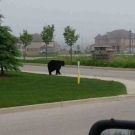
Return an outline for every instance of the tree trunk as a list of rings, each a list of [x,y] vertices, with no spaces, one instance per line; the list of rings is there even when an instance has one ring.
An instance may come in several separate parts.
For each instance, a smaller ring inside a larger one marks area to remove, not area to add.
[[[71,46],[71,66],[72,64],[72,44]]]
[[[47,60],[47,43],[46,45],[46,62]]]
[[[2,63],[1,66],[1,75],[4,75],[4,69]]]
[[[26,53],[26,47],[25,45],[25,49],[23,55],[25,61]]]

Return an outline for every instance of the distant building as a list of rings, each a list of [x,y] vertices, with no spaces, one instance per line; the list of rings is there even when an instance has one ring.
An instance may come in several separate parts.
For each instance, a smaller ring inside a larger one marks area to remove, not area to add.
[[[135,34],[133,33],[131,33],[128,31],[122,29],[120,30],[115,30],[111,32],[108,32],[104,35],[102,35],[98,34],[95,38],[95,42],[91,47],[92,49],[92,46],[107,46],[112,47],[112,48],[116,53],[125,52],[129,52],[131,46],[131,51],[134,52],[135,50]]]
[[[31,43],[26,47],[26,51],[28,52],[25,52],[29,55],[33,55],[41,53],[42,51],[46,51],[46,46],[44,42],[43,42],[40,34],[36,33],[34,34],[32,34],[32,36],[33,38]],[[50,51],[54,51],[56,43],[55,45],[55,42],[51,42],[47,45],[47,49],[50,53]],[[22,52],[24,49],[24,45],[22,43],[18,43],[17,46]]]

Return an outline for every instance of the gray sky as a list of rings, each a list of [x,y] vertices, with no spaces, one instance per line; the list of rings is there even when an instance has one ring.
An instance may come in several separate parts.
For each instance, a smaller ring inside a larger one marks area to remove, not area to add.
[[[83,46],[88,45],[94,43],[94,37],[98,34],[104,34],[107,32],[118,29],[132,30],[133,33],[135,33],[135,0],[1,0],[0,5],[0,13],[4,15],[5,19],[3,19],[2,25],[7,25],[11,27],[14,35],[18,36],[25,28],[30,34],[38,33],[40,34],[44,26],[50,24],[55,24],[55,39],[59,44],[63,45],[64,43],[63,33],[66,26],[70,26],[75,29],[77,34],[80,34],[80,38],[76,44],[83,44]]]

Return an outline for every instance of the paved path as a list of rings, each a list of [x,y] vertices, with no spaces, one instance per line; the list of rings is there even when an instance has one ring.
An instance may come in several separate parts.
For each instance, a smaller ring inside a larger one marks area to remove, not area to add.
[[[105,68],[100,67],[84,66],[80,66],[81,75],[91,76],[106,77],[116,78],[130,80],[135,80],[135,69],[116,68],[104,67]],[[48,75],[48,70],[46,65],[40,64],[25,64],[23,68],[23,70],[35,71],[46,72]],[[69,74],[76,75],[77,73],[77,66],[69,66],[67,65],[61,68],[61,73],[64,74]]]

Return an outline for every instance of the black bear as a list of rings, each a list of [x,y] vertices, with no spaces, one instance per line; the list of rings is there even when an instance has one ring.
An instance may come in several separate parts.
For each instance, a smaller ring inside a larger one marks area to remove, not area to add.
[[[51,60],[50,62],[49,60],[48,67],[49,75],[51,75],[51,71],[52,73],[55,69],[56,71],[56,75],[61,74],[60,72],[61,66],[65,66],[65,62],[64,61],[56,60]]]

